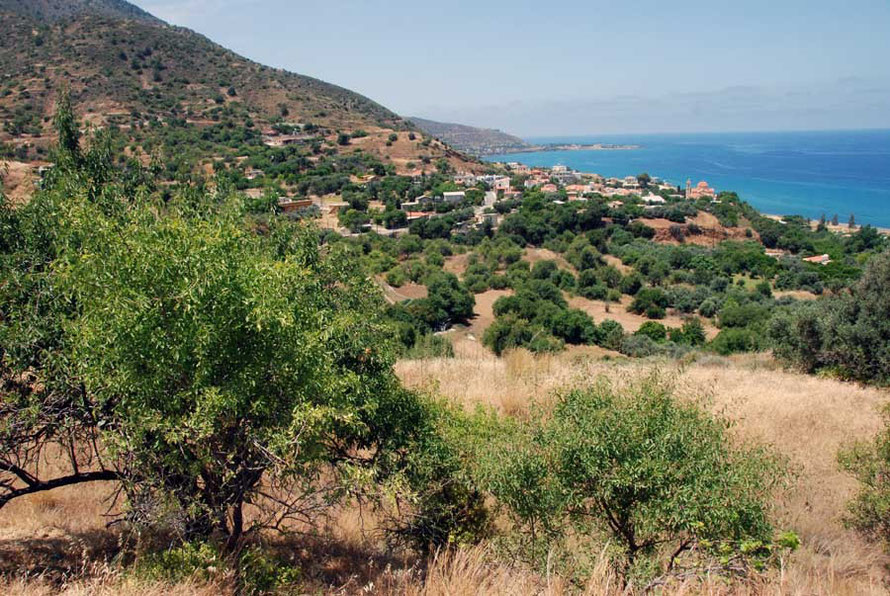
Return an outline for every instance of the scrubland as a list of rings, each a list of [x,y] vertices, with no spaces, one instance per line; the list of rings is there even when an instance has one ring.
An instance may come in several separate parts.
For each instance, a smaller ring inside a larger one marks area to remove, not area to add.
[[[396,372],[407,386],[443,396],[467,408],[489,406],[506,415],[524,416],[534,401],[545,401],[556,392],[603,376],[619,386],[656,371],[672,380],[678,396],[699,400],[733,422],[732,434],[770,445],[787,459],[791,477],[787,490],[775,496],[776,526],[797,532],[803,545],[777,568],[749,582],[729,584],[720,579],[678,582],[662,589],[669,594],[877,594],[887,592],[887,560],[880,546],[866,542],[842,524],[845,505],[855,489],[855,482],[837,468],[837,451],[852,439],[869,437],[880,429],[879,409],[890,396],[887,391],[782,370],[768,355],[723,358],[703,354],[681,361],[624,359],[582,348],[557,355],[535,356],[521,350],[496,358],[470,337],[457,336],[454,358],[399,361]],[[421,557],[387,549],[372,513],[352,506],[337,510],[319,532],[283,539],[269,537],[270,547],[290,552],[303,577],[302,589],[309,593],[438,595],[453,594],[622,594],[641,590],[622,586],[603,555],[595,564],[588,584],[580,587],[555,573],[541,573],[506,563],[487,544]],[[121,533],[105,526],[111,488],[98,486],[64,489],[13,502],[0,513],[0,569],[7,577],[0,590],[9,594],[213,594],[229,590],[231,578],[212,574],[172,584],[146,580],[120,569]]]

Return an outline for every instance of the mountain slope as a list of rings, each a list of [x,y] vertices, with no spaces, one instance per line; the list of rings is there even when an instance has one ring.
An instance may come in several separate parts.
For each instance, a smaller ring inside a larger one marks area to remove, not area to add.
[[[410,120],[419,128],[425,132],[445,142],[455,148],[473,155],[485,155],[509,152],[530,147],[523,139],[495,129],[478,128],[460,124],[439,122],[411,116]]]
[[[367,98],[323,81],[262,66],[238,55],[189,30],[168,26],[148,15],[140,18],[137,8],[118,0],[67,0],[64,6],[45,0],[31,6],[31,0],[0,0],[0,23],[6,34],[0,37],[0,70],[3,74],[3,108],[30,107],[35,117],[45,116],[58,86],[69,84],[74,102],[82,111],[105,115],[133,115],[136,120],[154,117],[211,118],[213,109],[231,103],[241,103],[252,118],[267,121],[286,113],[289,118],[337,128],[377,125],[395,128],[406,126],[398,116]],[[69,12],[75,17],[53,20]]]
[[[249,147],[297,143],[303,155],[366,153],[392,166],[398,174],[429,172],[444,160],[457,171],[475,171],[486,167],[437,141],[416,133],[418,128],[383,106],[355,92],[317,79],[265,66],[245,58],[188,29],[171,26],[123,0],[0,0],[0,120],[0,159],[28,162],[44,160],[52,140],[52,115],[60,89],[67,88],[79,117],[92,126],[113,128],[123,136],[120,158],[135,157],[145,161],[159,149],[166,157],[211,169],[214,161],[237,159]]]
[[[0,0],[0,12],[9,12],[49,21],[56,21],[60,19],[66,19],[87,14],[112,18],[139,20],[148,23],[163,24],[163,22],[140,8],[122,0]]]

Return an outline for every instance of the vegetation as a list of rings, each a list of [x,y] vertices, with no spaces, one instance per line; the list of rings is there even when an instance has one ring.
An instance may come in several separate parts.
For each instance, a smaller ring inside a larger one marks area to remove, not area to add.
[[[778,356],[810,373],[825,369],[843,378],[886,385],[890,382],[890,322],[887,307],[890,302],[890,251],[870,259],[862,278],[847,291],[813,303],[797,305],[778,315],[771,321],[770,332]]]
[[[703,574],[725,569],[763,570],[791,540],[778,540],[770,520],[767,498],[779,479],[779,468],[767,451],[729,440],[724,422],[679,399],[656,379],[620,390],[601,383],[559,395],[546,414],[520,421],[490,412],[470,413],[404,388],[392,371],[399,344],[415,357],[452,357],[450,342],[430,333],[466,320],[473,315],[474,295],[458,277],[441,269],[453,243],[405,237],[397,249],[419,260],[402,270],[423,280],[428,296],[385,308],[375,285],[351,259],[357,249],[369,264],[385,262],[385,254],[371,242],[321,235],[304,221],[253,212],[225,175],[216,178],[213,190],[199,180],[161,187],[146,167],[114,168],[108,135],[82,136],[68,104],[63,100],[55,120],[59,142],[42,189],[24,206],[0,205],[0,308],[2,403],[0,410],[0,507],[39,493],[103,480],[115,484],[121,523],[149,534],[169,536],[166,548],[149,550],[133,572],[171,581],[216,565],[231,566],[239,586],[263,592],[299,582],[299,574],[261,546],[264,532],[317,522],[337,503],[364,502],[376,509],[392,541],[424,550],[491,539],[519,545],[522,559],[536,566],[554,548],[564,553],[572,537],[584,536],[588,545],[615,545],[608,557],[624,582],[651,581],[672,574],[680,555]],[[498,268],[515,293],[496,302],[497,319],[484,338],[497,353],[524,345],[535,351],[557,351],[564,343],[594,343],[624,349],[627,338],[614,320],[595,324],[588,314],[568,307],[564,294],[579,286],[575,275],[552,260],[525,265],[512,239],[482,239],[475,271],[482,279]],[[569,243],[565,260],[595,274],[593,283],[616,291],[625,277],[604,264],[589,238]],[[701,344],[702,324],[692,317],[675,331],[650,321],[633,337],[656,344]],[[501,511],[514,521],[513,529],[498,536],[495,521]],[[44,470],[39,463],[59,452],[65,465]],[[746,318],[726,312],[727,325]]]

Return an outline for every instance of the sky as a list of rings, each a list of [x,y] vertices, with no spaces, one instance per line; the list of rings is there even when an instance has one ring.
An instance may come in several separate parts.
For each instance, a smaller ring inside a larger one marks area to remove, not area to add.
[[[188,27],[257,62],[326,80],[366,95],[400,114],[501,129],[524,137],[627,133],[890,128],[890,1],[886,0],[585,0],[471,0],[135,0],[136,4],[172,24]]]

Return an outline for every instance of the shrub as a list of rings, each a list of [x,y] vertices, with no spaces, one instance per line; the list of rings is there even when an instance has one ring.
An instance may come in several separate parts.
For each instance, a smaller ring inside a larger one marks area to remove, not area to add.
[[[639,292],[643,285],[643,278],[636,272],[624,276],[621,281],[619,287],[623,294],[631,295],[635,295]]]
[[[849,504],[845,521],[849,526],[858,530],[871,540],[883,543],[885,547],[890,546],[890,408],[885,408],[883,412],[884,427],[874,439],[868,442],[860,441],[844,448],[839,454],[839,463],[843,469],[857,479],[860,484],[859,491]]]
[[[656,342],[646,335],[631,335],[624,337],[620,344],[619,351],[626,356],[642,358],[659,354],[663,351]]]
[[[559,535],[561,523],[569,525],[582,535],[604,535],[616,544],[619,569],[624,575],[652,574],[652,562],[670,568],[678,555],[690,549],[719,550],[724,554],[739,553],[757,543],[768,553],[774,532],[769,517],[770,494],[784,473],[778,460],[763,448],[730,440],[726,433],[727,423],[714,417],[695,404],[674,399],[670,385],[653,376],[620,392],[604,381],[560,395],[551,411],[529,416],[525,426],[499,440],[489,441],[480,462],[480,483],[508,508],[523,534]],[[538,548],[533,555],[546,556],[548,549]]]
[[[713,350],[722,355],[729,355],[733,353],[740,353],[757,351],[764,348],[764,342],[760,333],[748,328],[725,328],[710,342],[709,347]]]
[[[609,319],[605,319],[599,326],[597,330],[597,344],[605,348],[613,350],[619,350],[622,341],[624,337],[624,330],[619,322]]]
[[[713,298],[708,298],[702,302],[698,309],[700,315],[707,318],[711,318],[715,316],[719,310],[719,303]]]
[[[666,341],[667,337],[667,330],[665,326],[659,323],[652,321],[647,321],[641,325],[641,327],[633,334],[637,336],[645,336],[658,343]]]
[[[539,325],[535,325],[513,313],[498,317],[486,330],[483,339],[483,343],[499,356],[508,350],[521,347],[525,347],[534,352],[553,352],[561,350],[563,346],[562,342],[554,337],[545,329]]]
[[[637,314],[642,314],[646,313],[650,318],[664,318],[664,310],[669,304],[667,295],[659,288],[644,288],[637,293],[628,309]],[[660,313],[660,316],[650,316],[650,308],[653,313]]]
[[[654,319],[661,319],[666,316],[666,312],[664,308],[656,304],[650,304],[646,309],[645,314],[647,318]]]
[[[890,384],[890,319],[887,315],[890,298],[890,252],[885,252],[869,260],[861,278],[848,293],[794,306],[787,311],[776,313],[769,324],[769,334],[777,356],[789,363],[797,365],[809,371],[824,369],[834,370],[841,377],[883,385]]]
[[[586,312],[576,309],[567,309],[560,312],[552,322],[551,330],[554,336],[563,339],[566,343],[573,344],[593,344],[597,337],[597,328],[592,318]]]
[[[704,345],[706,341],[706,336],[704,327],[701,322],[697,317],[691,317],[686,319],[680,329],[672,329],[670,332],[670,340],[679,344],[683,344],[695,347]]]

